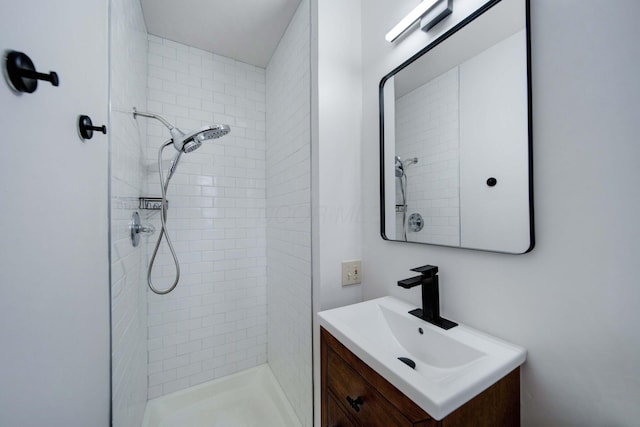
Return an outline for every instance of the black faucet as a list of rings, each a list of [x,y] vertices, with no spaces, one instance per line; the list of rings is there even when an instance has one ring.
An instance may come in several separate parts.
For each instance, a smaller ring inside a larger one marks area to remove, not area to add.
[[[459,324],[441,317],[439,307],[438,268],[437,266],[425,265],[410,270],[421,273],[421,275],[398,281],[398,286],[408,289],[422,284],[422,309],[419,308],[409,311],[409,313],[446,330],[451,329]]]

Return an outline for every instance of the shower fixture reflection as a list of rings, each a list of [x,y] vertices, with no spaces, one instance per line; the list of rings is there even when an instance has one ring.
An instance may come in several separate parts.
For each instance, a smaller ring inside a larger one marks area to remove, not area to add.
[[[400,203],[396,200],[396,213],[402,213],[402,240],[407,241],[407,212],[408,208],[407,201],[407,194],[408,178],[406,174],[406,168],[411,165],[418,163],[418,158],[414,157],[403,161],[399,156],[395,156],[395,176],[399,179],[400,193],[401,198]]]
[[[156,114],[137,111],[134,107],[133,111],[134,119],[138,116],[155,119],[161,122],[169,131],[171,138],[158,149],[158,168],[162,199],[160,220],[161,218],[161,228],[147,271],[147,282],[149,287],[154,293],[162,295],[167,294],[174,290],[178,283],[180,278],[180,266],[172,243],[166,227],[167,215],[168,208],[166,196],[169,183],[176,170],[180,159],[183,153],[189,153],[199,148],[204,142],[222,137],[230,132],[230,126],[223,124],[210,126],[206,126],[198,130],[189,132],[184,132],[178,128],[172,125],[162,117]],[[170,287],[164,290],[160,290],[155,288],[152,281],[151,275],[154,263],[163,237],[164,237],[173,258],[176,271],[174,282]],[[165,148],[171,145],[178,151],[172,162],[165,181],[163,176],[162,165],[162,155]]]

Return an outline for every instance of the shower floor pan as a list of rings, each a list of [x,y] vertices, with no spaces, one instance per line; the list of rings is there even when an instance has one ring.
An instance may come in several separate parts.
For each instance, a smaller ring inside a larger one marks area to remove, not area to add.
[[[300,427],[300,424],[291,406],[267,365],[265,364],[254,368],[151,400],[147,404],[142,427],[253,427],[257,426],[272,427]]]

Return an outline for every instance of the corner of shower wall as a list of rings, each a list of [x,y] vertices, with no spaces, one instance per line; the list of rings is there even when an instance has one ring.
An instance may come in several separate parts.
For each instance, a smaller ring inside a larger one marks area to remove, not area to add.
[[[132,108],[146,109],[147,75],[147,33],[139,0],[110,0],[110,30],[109,51],[110,83],[109,87],[110,107],[109,115],[110,155],[110,223],[112,379],[112,425],[116,427],[135,427],[141,425],[147,400],[147,311],[145,269],[143,247],[133,247],[130,241],[128,226],[132,213],[138,210],[138,197],[143,194],[143,164],[146,135],[146,123],[133,119]]]
[[[267,67],[267,233],[268,363],[303,426],[313,426],[312,311],[311,258],[311,71],[310,45],[311,0],[302,0]]]

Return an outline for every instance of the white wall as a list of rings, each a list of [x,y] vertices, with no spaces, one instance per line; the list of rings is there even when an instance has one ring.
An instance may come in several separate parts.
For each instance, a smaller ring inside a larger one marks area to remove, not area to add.
[[[110,184],[111,240],[112,378],[113,425],[117,427],[136,426],[141,424],[147,399],[147,308],[144,253],[144,245],[134,248],[131,243],[128,227],[132,212],[138,211],[138,198],[143,192],[143,164],[146,135],[146,123],[134,120],[131,107],[146,108],[147,55],[147,33],[139,0],[112,0],[110,10],[110,136],[111,180]]]
[[[341,261],[360,258],[361,222],[360,190],[361,88],[361,60],[360,1],[323,0],[313,4],[312,12],[315,25],[312,30],[312,67],[317,73],[313,81],[313,121],[312,166],[314,184],[313,205],[313,246],[315,295],[322,309],[339,306],[349,302],[359,301],[361,297],[361,285],[341,288]]]
[[[366,299],[391,294],[420,305],[419,290],[409,291],[396,287],[396,281],[409,276],[409,268],[428,263],[440,266],[440,295],[443,315],[528,348],[528,359],[522,369],[522,417],[524,426],[557,425],[636,425],[640,410],[637,404],[640,351],[637,263],[640,234],[637,217],[640,206],[637,130],[640,64],[639,30],[636,21],[640,5],[633,0],[620,0],[615,7],[605,7],[601,1],[532,1],[532,38],[534,185],[537,245],[531,253],[518,256],[383,241],[379,235],[378,116],[377,100],[379,79],[430,41],[430,36],[416,31],[393,45],[386,42],[383,35],[416,4],[412,1],[371,0],[363,10],[363,201],[367,215],[363,231],[363,264],[367,278],[363,293]],[[441,24],[448,25],[480,1],[454,1],[454,13]]]
[[[269,365],[291,404],[303,426],[312,426],[312,412],[311,267],[311,242],[310,101],[310,0],[303,0],[299,6],[266,69],[267,129],[266,169],[267,173],[267,231],[268,357]]]
[[[360,301],[362,297],[362,285],[341,286],[341,261],[361,259],[361,229],[362,219],[360,177],[361,171],[361,30],[360,26],[361,0],[312,0],[311,5],[311,23],[312,151],[311,161],[312,177],[312,219],[313,312]],[[315,423],[320,426],[319,388],[319,328],[314,328],[315,407]],[[367,280],[368,274],[367,267],[363,265],[363,280]]]
[[[266,325],[265,102],[265,70],[228,58],[154,36],[149,36],[148,110],[157,113],[186,132],[215,122],[231,125],[231,134],[204,144],[198,150],[183,156],[168,189],[168,227],[181,266],[181,279],[176,289],[168,295],[148,294],[149,324],[149,399],[236,372],[266,362]],[[140,118],[148,123],[148,140],[146,166],[147,195],[160,196],[157,168],[157,150],[169,137],[168,131],[158,121]],[[162,253],[156,261],[153,278],[156,287],[162,289],[173,283],[174,265],[164,242]],[[145,211],[141,220],[153,223],[159,231],[159,211]],[[176,152],[171,146],[165,150],[165,171]],[[158,233],[148,239],[148,258]]]
[[[109,321],[108,236],[108,137],[97,133],[91,141],[81,142],[77,128],[78,114],[88,114],[97,125],[108,121],[108,2],[104,0],[74,0],[62,3],[26,0],[18,3],[2,2],[0,24],[3,58],[7,49],[25,52],[41,72],[55,71],[59,77],[59,87],[41,81],[33,94],[12,92],[4,78],[0,79],[0,114],[2,125],[3,160],[0,177],[0,426],[88,426],[105,427],[109,425]]]

